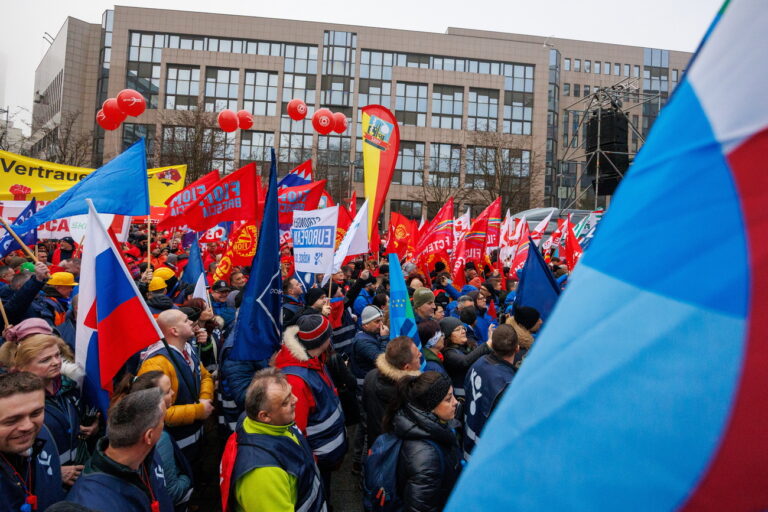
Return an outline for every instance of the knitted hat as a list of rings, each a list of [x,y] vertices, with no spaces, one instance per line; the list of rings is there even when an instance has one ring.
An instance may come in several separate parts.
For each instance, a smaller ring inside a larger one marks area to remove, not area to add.
[[[371,305],[367,305],[363,310],[361,314],[361,325],[365,325],[379,318],[383,318],[383,312],[378,307]]]
[[[462,326],[462,324],[460,320],[454,317],[447,316],[440,321],[440,327],[447,341],[451,335],[456,328]]]
[[[308,307],[312,307],[314,303],[323,297],[327,295],[327,288],[310,288],[306,294],[306,304]]]
[[[151,292],[161,290],[167,287],[166,281],[162,278],[157,276],[153,276],[148,286],[148,290]]]
[[[524,306],[515,307],[514,316],[514,320],[521,326],[528,330],[534,327],[540,317],[540,313],[535,308]]]
[[[297,336],[299,342],[303,345],[306,350],[311,350],[321,347],[330,337],[332,328],[329,320],[325,317],[319,314],[303,315],[297,319],[296,324],[299,329]]]
[[[410,399],[411,403],[417,408],[424,411],[432,411],[444,399],[451,387],[451,382],[447,376],[440,374],[440,377],[429,388],[419,395],[411,394]],[[438,372],[425,372],[422,376],[432,373]]]
[[[47,322],[41,318],[30,318],[20,322],[7,330],[4,338],[8,341],[18,342],[31,335],[36,334],[52,334],[53,330]]]
[[[413,297],[413,306],[415,310],[427,303],[435,301],[435,297],[433,292],[428,288],[419,288],[414,291]]]

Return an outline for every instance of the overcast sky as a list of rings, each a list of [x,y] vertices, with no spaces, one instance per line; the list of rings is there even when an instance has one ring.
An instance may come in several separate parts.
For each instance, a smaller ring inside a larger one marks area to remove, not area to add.
[[[220,2],[196,0],[127,0],[119,3],[126,5],[269,17],[373,26],[443,33],[448,26],[577,39],[693,52],[723,0],[521,0],[391,0],[387,2],[324,0],[261,1],[227,0]],[[0,108],[9,106],[12,114],[18,112],[17,119],[30,119],[25,109],[31,110],[35,69],[48,46],[43,37],[45,31],[55,36],[68,15],[92,23],[100,23],[103,11],[113,7],[113,3],[97,0],[6,0],[3,5],[4,25],[0,33]]]

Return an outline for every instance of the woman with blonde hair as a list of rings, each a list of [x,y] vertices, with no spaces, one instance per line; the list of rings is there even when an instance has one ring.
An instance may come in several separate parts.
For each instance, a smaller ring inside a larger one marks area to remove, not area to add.
[[[43,379],[45,387],[45,423],[55,443],[60,457],[63,483],[71,486],[83,470],[83,466],[76,463],[79,447],[84,438],[95,434],[98,429],[98,421],[86,427],[81,424],[80,393],[76,383],[72,380],[62,375],[62,351],[72,356],[67,345],[62,339],[50,334],[32,334],[19,341],[6,341],[0,349],[0,363],[13,371],[27,371]]]

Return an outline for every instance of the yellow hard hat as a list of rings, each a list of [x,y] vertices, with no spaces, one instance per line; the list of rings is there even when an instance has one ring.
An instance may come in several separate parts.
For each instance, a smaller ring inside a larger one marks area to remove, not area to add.
[[[167,267],[160,267],[154,271],[154,276],[159,277],[166,281],[170,279],[176,275],[173,270]]]
[[[162,277],[154,276],[150,282],[148,286],[148,290],[152,292],[166,288],[167,286],[165,281]]]
[[[47,284],[51,286],[75,286],[79,284],[74,280],[74,275],[69,272],[57,272],[52,274],[51,278],[48,280]]]

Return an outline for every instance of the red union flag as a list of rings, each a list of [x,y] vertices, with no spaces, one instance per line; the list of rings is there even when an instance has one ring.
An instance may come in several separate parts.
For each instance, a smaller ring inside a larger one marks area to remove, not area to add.
[[[205,193],[180,216],[176,217],[178,225],[186,224],[189,228],[198,231],[204,231],[221,222],[245,220],[257,220],[261,212],[257,205],[263,201],[260,180],[257,174],[255,164],[251,163],[226,176],[207,189]]]
[[[187,209],[197,200],[205,194],[206,190],[220,180],[218,171],[214,170],[200,178],[183,189],[177,192],[168,198],[165,203],[167,206],[163,218],[158,224],[158,229],[167,229],[185,224],[183,222],[178,222],[178,218],[182,216]]]
[[[501,198],[499,197],[487,207],[488,215],[488,219],[485,242],[485,254],[490,254],[495,249],[499,247],[499,242],[501,218]]]
[[[454,201],[452,196],[430,222],[423,227],[420,233],[416,245],[415,254],[420,266],[424,267],[428,270],[434,269],[434,264],[438,261],[442,261],[448,265],[449,258],[448,253],[449,249],[453,249],[454,242],[453,219]]]
[[[258,243],[258,229],[255,221],[250,221],[241,226],[238,230],[230,235],[225,252],[217,266],[213,277],[214,281],[221,280],[228,281],[232,271],[235,266],[246,266],[251,265]]]
[[[397,212],[391,212],[390,222],[387,239],[387,245],[385,253],[394,253],[398,255],[398,259],[402,260],[409,252],[413,250],[414,222]]]
[[[320,199],[324,191],[326,180],[322,180],[304,185],[293,187],[287,187],[278,190],[278,209],[279,213],[278,220],[279,224],[291,224],[293,220],[293,210],[312,210],[317,209]]]

